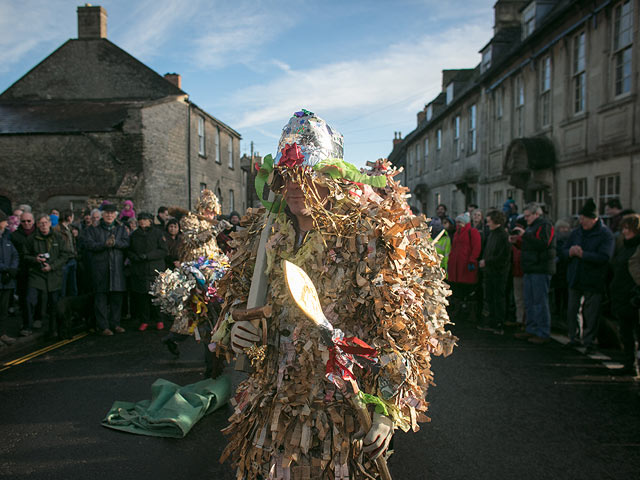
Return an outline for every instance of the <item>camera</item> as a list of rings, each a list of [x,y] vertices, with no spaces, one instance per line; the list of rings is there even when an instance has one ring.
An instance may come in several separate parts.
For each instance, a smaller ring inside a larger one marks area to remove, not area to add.
[[[50,258],[50,254],[48,252],[46,253],[42,253],[37,256],[40,258],[42,258],[48,260]]]

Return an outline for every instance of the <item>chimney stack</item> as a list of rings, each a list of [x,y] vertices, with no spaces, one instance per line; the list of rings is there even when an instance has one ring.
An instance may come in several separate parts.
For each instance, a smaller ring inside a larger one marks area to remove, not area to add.
[[[399,144],[402,143],[403,140],[402,139],[401,132],[394,132],[394,136],[393,145],[394,147]]]
[[[182,89],[181,84],[181,75],[176,73],[166,73],[164,76],[165,79],[176,86],[177,88]]]
[[[88,3],[83,6],[77,8],[78,24],[78,39],[98,39],[107,37],[107,12],[102,6],[93,6]]]
[[[494,6],[494,35],[504,28],[517,27],[521,25],[521,16],[520,11],[528,2],[525,0],[498,0]]]

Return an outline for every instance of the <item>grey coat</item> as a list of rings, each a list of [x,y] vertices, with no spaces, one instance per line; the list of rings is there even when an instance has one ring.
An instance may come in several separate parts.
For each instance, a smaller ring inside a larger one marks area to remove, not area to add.
[[[94,293],[121,292],[126,291],[126,283],[124,269],[125,250],[129,247],[129,236],[125,227],[116,222],[108,227],[102,219],[97,226],[89,227],[82,232],[82,244],[88,256],[87,262],[91,270],[91,280]],[[111,247],[107,247],[106,242],[110,235],[115,235],[115,244]]]

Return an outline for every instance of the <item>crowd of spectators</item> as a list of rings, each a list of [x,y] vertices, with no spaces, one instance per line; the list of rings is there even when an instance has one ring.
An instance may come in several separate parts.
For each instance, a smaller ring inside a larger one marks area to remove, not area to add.
[[[52,209],[47,213],[33,214],[29,205],[21,205],[9,215],[0,210],[0,349],[17,341],[7,331],[11,315],[19,315],[19,335],[26,337],[41,329],[47,337],[56,338],[63,334],[57,324],[56,309],[61,298],[88,296],[93,304],[96,332],[106,337],[126,332],[120,321],[124,315],[135,319],[138,330],[143,331],[152,325],[159,330],[164,329],[166,319],[151,302],[150,287],[158,271],[177,266],[181,244],[180,217],[184,212],[177,208],[176,218],[171,218],[168,207],[160,206],[156,215],[146,212],[136,212],[131,201],[126,199],[120,207],[105,200],[99,207],[83,211],[77,220],[71,210]],[[217,240],[222,250],[229,251],[230,233],[238,226],[240,215],[233,211],[228,217],[231,227],[220,233]]]
[[[640,215],[622,208],[619,199],[608,200],[603,220],[592,198],[585,201],[576,219],[560,219],[553,224],[538,203],[527,204],[520,215],[514,200],[506,201],[501,210],[491,209],[484,215],[477,205],[469,205],[466,211],[452,220],[445,205],[439,205],[431,222],[432,234],[436,239],[436,248],[443,257],[441,265],[446,272],[453,293],[450,303],[450,313],[454,320],[476,322],[479,329],[503,335],[506,327],[515,327],[515,337],[536,344],[544,344],[550,341],[552,318],[552,310],[566,327],[567,347],[583,347],[588,354],[596,353],[598,334],[603,314],[618,322],[619,337],[624,350],[624,367],[620,372],[624,374],[637,374],[637,342],[639,335],[638,309],[640,302]]]

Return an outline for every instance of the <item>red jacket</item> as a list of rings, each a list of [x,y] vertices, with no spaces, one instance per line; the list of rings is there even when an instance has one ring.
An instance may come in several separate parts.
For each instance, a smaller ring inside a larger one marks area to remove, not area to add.
[[[478,231],[472,228],[470,223],[462,227],[458,228],[454,236],[449,258],[448,269],[448,279],[452,282],[472,284],[477,282],[477,278],[478,266],[477,262],[481,251],[481,237]]]

